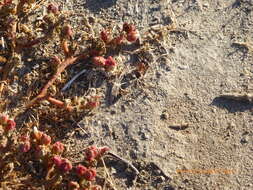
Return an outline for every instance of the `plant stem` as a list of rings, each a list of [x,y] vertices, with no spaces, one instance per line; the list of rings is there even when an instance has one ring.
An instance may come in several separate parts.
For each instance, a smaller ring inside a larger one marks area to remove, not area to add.
[[[62,62],[57,58],[55,58],[56,63],[57,61],[58,67],[56,73],[55,73],[42,89],[40,93],[26,105],[26,108],[30,108],[31,107],[38,102],[46,98],[49,87],[53,85],[53,84],[61,73],[70,65],[74,64],[78,61],[85,58],[86,56],[82,54],[80,55],[75,57],[71,57],[67,58]]]

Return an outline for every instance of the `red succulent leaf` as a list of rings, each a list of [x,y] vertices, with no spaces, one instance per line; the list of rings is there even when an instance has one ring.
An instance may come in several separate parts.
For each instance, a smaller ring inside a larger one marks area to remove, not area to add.
[[[99,155],[100,157],[104,155],[106,152],[110,150],[110,148],[108,147],[100,147],[99,150]]]
[[[58,14],[57,13],[59,12],[59,8],[58,5],[51,3],[50,3],[47,8],[48,13]]]
[[[109,32],[105,30],[103,30],[102,32],[101,30],[100,36],[102,40],[106,43],[109,41]]]
[[[105,66],[116,66],[116,61],[110,56],[106,59]]]
[[[5,6],[12,3],[12,0],[5,0],[2,2],[0,2],[0,6],[1,5]]]
[[[0,117],[0,124],[2,124],[2,125],[7,123],[8,119],[8,116],[7,116],[3,114],[1,114]]]
[[[105,66],[106,59],[104,57],[100,56],[96,56],[92,58],[92,60],[94,64],[94,65],[99,66]]]
[[[30,141],[30,137],[27,135],[23,135],[19,137],[19,139],[21,142],[25,142]]]
[[[51,142],[51,137],[47,135],[44,133],[43,133],[40,140],[41,140],[41,144],[45,145],[49,145]]]
[[[92,186],[91,189],[92,190],[102,190],[102,187],[97,185],[96,186]]]
[[[55,142],[52,146],[52,153],[55,154],[59,154],[63,153],[64,149],[64,145],[59,141]]]
[[[88,147],[85,151],[86,160],[89,162],[91,162],[95,160],[98,154],[98,152],[97,147],[93,146],[89,146],[91,147]]]
[[[88,169],[84,166],[80,164],[77,166],[76,167],[76,172],[79,177],[83,176],[84,174]]]
[[[69,25],[67,25],[62,28],[62,32],[63,36],[67,38],[71,38],[73,35],[73,31],[71,26]]]
[[[123,31],[126,31],[124,32],[129,33],[133,31],[136,31],[136,29],[134,25],[133,24],[125,23],[123,25]]]
[[[85,109],[90,109],[90,110],[95,108],[99,106],[100,104],[100,102],[98,101],[88,101],[85,106],[87,108]]]
[[[51,160],[56,167],[59,168],[61,166],[62,162],[62,158],[59,156],[53,156]]]
[[[31,148],[31,145],[29,141],[27,141],[23,143],[20,145],[20,151],[24,153],[28,152]]]
[[[5,129],[3,129],[7,132],[13,130],[16,126],[16,124],[14,120],[9,120],[11,119],[7,120],[7,122],[5,126]]]
[[[138,38],[137,32],[136,31],[132,31],[128,33],[126,37],[126,39],[130,42],[135,42]]]
[[[62,161],[59,168],[65,173],[70,171],[72,168],[72,164],[69,160],[65,159],[62,159]]]
[[[87,169],[83,175],[84,178],[88,181],[94,181],[96,177],[96,170],[94,169],[88,169],[88,171]]]
[[[94,146],[91,146],[86,149],[85,150],[85,157],[88,162],[91,162],[95,160],[100,158],[102,156],[108,151],[109,151],[109,147],[104,147],[98,148]]]
[[[108,71],[110,71],[114,69],[114,68],[117,64],[115,60],[110,56],[106,59],[105,65],[105,69]]]
[[[70,181],[68,184],[68,189],[71,190],[79,190],[80,186],[77,182],[73,181]]]

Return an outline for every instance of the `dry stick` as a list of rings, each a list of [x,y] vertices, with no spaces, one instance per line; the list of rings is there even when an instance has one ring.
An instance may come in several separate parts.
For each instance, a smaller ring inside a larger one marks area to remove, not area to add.
[[[26,105],[26,108],[29,108],[38,102],[46,98],[49,87],[53,85],[53,84],[57,79],[60,74],[69,66],[76,63],[78,61],[86,57],[87,56],[81,55],[75,57],[71,57],[67,58],[62,62],[56,56],[54,60],[57,62],[58,66],[57,70],[56,72],[42,89],[40,93]]]
[[[3,35],[1,38],[1,43],[2,49],[5,49],[5,43]]]
[[[103,158],[101,158],[103,164],[106,174],[109,179],[108,181],[113,189],[116,190],[117,190],[112,182],[112,179],[107,169]]]
[[[69,49],[67,40],[63,40],[61,43],[61,44],[65,57],[69,57],[70,55],[70,50]]]
[[[66,84],[62,89],[61,91],[64,91],[70,87],[71,85],[78,77],[87,72],[87,69],[83,69],[82,71],[78,73],[68,82]]]
[[[140,174],[139,173],[138,169],[131,163],[123,158],[122,158],[116,154],[111,152],[108,152],[107,154],[112,156],[120,160],[126,164],[127,166],[131,168],[135,171],[136,175]]]
[[[84,133],[85,134],[87,135],[88,133],[81,127],[79,123],[77,123],[77,125]]]
[[[55,105],[61,108],[64,108],[70,112],[73,111],[73,107],[69,105],[67,105],[63,102],[54,98],[49,96],[49,97],[46,98],[50,103]]]
[[[188,128],[189,126],[189,124],[188,123],[185,123],[181,124],[175,124],[169,125],[169,129],[170,128],[174,130],[178,130],[176,131],[180,130],[183,130]]]

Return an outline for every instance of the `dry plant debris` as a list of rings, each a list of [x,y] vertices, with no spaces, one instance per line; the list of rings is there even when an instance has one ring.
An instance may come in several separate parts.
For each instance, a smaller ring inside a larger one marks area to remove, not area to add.
[[[188,128],[189,126],[189,124],[185,123],[181,124],[175,124],[169,125],[169,129],[170,127],[171,129],[179,131],[180,130],[184,130]]]
[[[103,29],[96,35],[95,28],[86,21],[85,28],[75,33],[68,20],[69,14],[60,10],[56,3],[47,3],[43,0],[39,1],[33,0],[1,0],[0,6],[0,114],[0,189],[36,189],[40,188],[47,189],[92,190],[101,189],[101,184],[97,184],[97,176],[100,175],[97,171],[102,156],[108,152],[109,148],[105,147],[98,148],[94,146],[88,147],[84,150],[84,159],[81,164],[76,165],[66,158],[66,148],[62,142],[58,141],[54,142],[54,129],[50,132],[39,130],[48,120],[56,125],[67,125],[67,120],[76,119],[82,120],[82,113],[88,113],[99,106],[102,96],[96,91],[85,96],[71,96],[65,99],[61,93],[67,89],[80,75],[96,71],[103,74],[107,80],[119,79],[131,74],[123,70],[124,68],[117,58],[123,46],[132,46],[136,49],[129,53],[137,54],[138,60],[132,66],[136,76],[143,76],[147,72],[150,63],[142,56],[149,50],[148,42],[154,40],[153,36],[144,36],[141,44],[140,34],[134,24],[125,23],[115,31],[109,27]],[[23,63],[29,59],[33,59],[39,49],[38,47],[44,47],[45,51],[41,59],[45,60],[45,54],[50,61],[43,61],[38,68],[21,76],[16,69],[29,67]],[[76,64],[83,67],[81,72],[72,78],[61,91],[60,83],[64,83],[68,77],[66,69]],[[151,33],[155,36],[155,40],[161,40],[165,35],[166,31],[172,28],[168,27]],[[139,172],[132,164],[113,153],[108,154],[124,162],[138,174]],[[32,121],[25,121],[21,119],[29,116],[32,112],[37,117]],[[47,6],[46,12],[39,18],[33,15],[38,14],[37,10],[41,10]],[[20,88],[12,91],[12,84],[23,86],[28,86],[28,89]],[[51,46],[52,44],[57,45],[61,52]],[[76,40],[79,34],[81,40]],[[87,87],[86,92],[92,91]],[[119,91],[125,91],[119,87]]]

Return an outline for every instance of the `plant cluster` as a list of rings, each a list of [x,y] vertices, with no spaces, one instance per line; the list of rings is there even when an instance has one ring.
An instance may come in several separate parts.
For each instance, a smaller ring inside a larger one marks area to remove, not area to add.
[[[2,126],[2,130],[3,130],[5,134],[7,134],[11,131],[16,127],[16,124],[14,120],[7,117],[6,115],[2,114],[0,116],[0,126]]]
[[[60,8],[54,3],[47,4],[47,12],[39,22],[35,21],[35,24],[28,24],[25,22],[30,13],[40,5],[34,0],[24,0],[15,2],[11,0],[5,0],[0,6],[0,31],[2,34],[2,44],[3,50],[0,51],[0,61],[2,64],[0,71],[1,76],[0,80],[0,95],[9,82],[8,77],[10,73],[21,61],[22,54],[26,51],[26,49],[34,47],[36,45],[47,43],[49,39],[59,39],[60,44],[59,45],[62,50],[64,57],[62,58],[56,55],[52,55],[49,64],[53,68],[53,73],[44,86],[40,89],[39,93],[26,103],[26,109],[30,108],[35,105],[45,100],[58,107],[69,111],[73,111],[75,106],[69,105],[64,101],[57,99],[49,92],[61,74],[70,66],[78,62],[89,62],[91,59],[95,67],[102,68],[107,72],[112,72],[116,70],[119,63],[118,64],[113,55],[110,55],[106,58],[104,57],[109,51],[127,43],[135,43],[138,39],[139,35],[134,24],[124,23],[121,31],[114,35],[111,30],[102,30],[99,37],[90,36],[82,43],[77,44],[74,39],[75,34],[71,26],[66,21],[66,14],[58,9]],[[84,50],[80,50],[79,45],[84,45],[88,46]],[[88,104],[85,108],[91,108]]]
[[[57,44],[61,51],[57,54],[51,54],[47,63],[52,72],[45,80],[41,78],[39,80],[41,88],[33,90],[28,97],[23,98],[21,115],[32,108],[39,113],[38,107],[42,108],[41,103],[46,101],[50,106],[60,110],[64,110],[67,114],[78,113],[85,111],[90,111],[99,106],[101,97],[96,94],[91,96],[79,98],[75,97],[68,101],[61,99],[59,88],[56,87],[58,78],[71,66],[77,63],[81,63],[86,70],[90,71],[95,70],[103,72],[108,78],[115,78],[122,73],[121,68],[122,63],[117,60],[117,56],[122,46],[133,45],[139,47],[139,34],[134,24],[125,23],[116,32],[109,29],[102,29],[95,35],[83,37],[82,40],[77,42],[74,30],[67,20],[68,15],[60,10],[59,6],[53,2],[46,5],[46,13],[42,15],[40,20],[33,20],[32,14],[38,9],[42,7],[45,1],[27,0],[4,0],[0,2],[0,98],[8,97],[10,95],[9,86],[13,81],[15,73],[12,72],[19,66],[20,66],[27,52],[32,49],[36,51],[36,47],[48,44],[52,41]],[[2,112],[7,111],[9,115],[11,110],[6,110],[8,101],[1,98],[0,109],[0,142],[0,187],[12,185],[1,182],[9,178],[17,178],[22,175],[22,166],[28,164],[21,161],[27,162],[37,160],[44,173],[43,183],[46,184],[46,189],[56,189],[65,185],[64,189],[75,190],[97,190],[102,188],[96,182],[97,172],[96,168],[101,157],[109,150],[108,146],[99,148],[92,146],[84,150],[84,159],[82,164],[75,164],[65,157],[66,152],[66,148],[61,141],[54,142],[53,137],[35,127],[15,130],[17,118],[15,114],[12,115],[13,119]],[[139,73],[144,74],[147,68],[146,64],[142,63],[138,63],[136,69]],[[18,182],[25,190],[27,186],[22,182]],[[80,47],[85,45],[85,49]]]
[[[59,141],[53,143],[50,136],[34,127],[33,131],[29,133],[16,136],[17,139],[11,135],[15,128],[16,123],[5,115],[1,113],[0,120],[0,125],[2,129],[0,149],[0,152],[2,156],[0,159],[0,168],[2,172],[11,162],[7,159],[8,154],[18,155],[23,158],[27,156],[28,158],[39,162],[41,167],[44,171],[44,181],[47,189],[55,189],[63,187],[63,182],[67,186],[69,190],[98,190],[102,188],[100,186],[95,184],[96,182],[97,171],[96,170],[97,164],[101,158],[109,149],[108,147],[104,147],[98,148],[94,146],[87,147],[83,152],[84,158],[82,164],[73,164],[71,161],[64,157],[64,153],[66,150],[65,145]],[[0,179],[3,179],[5,177],[6,173],[0,172]],[[14,170],[15,168],[14,164],[12,170]],[[14,145],[11,143],[16,142]]]

